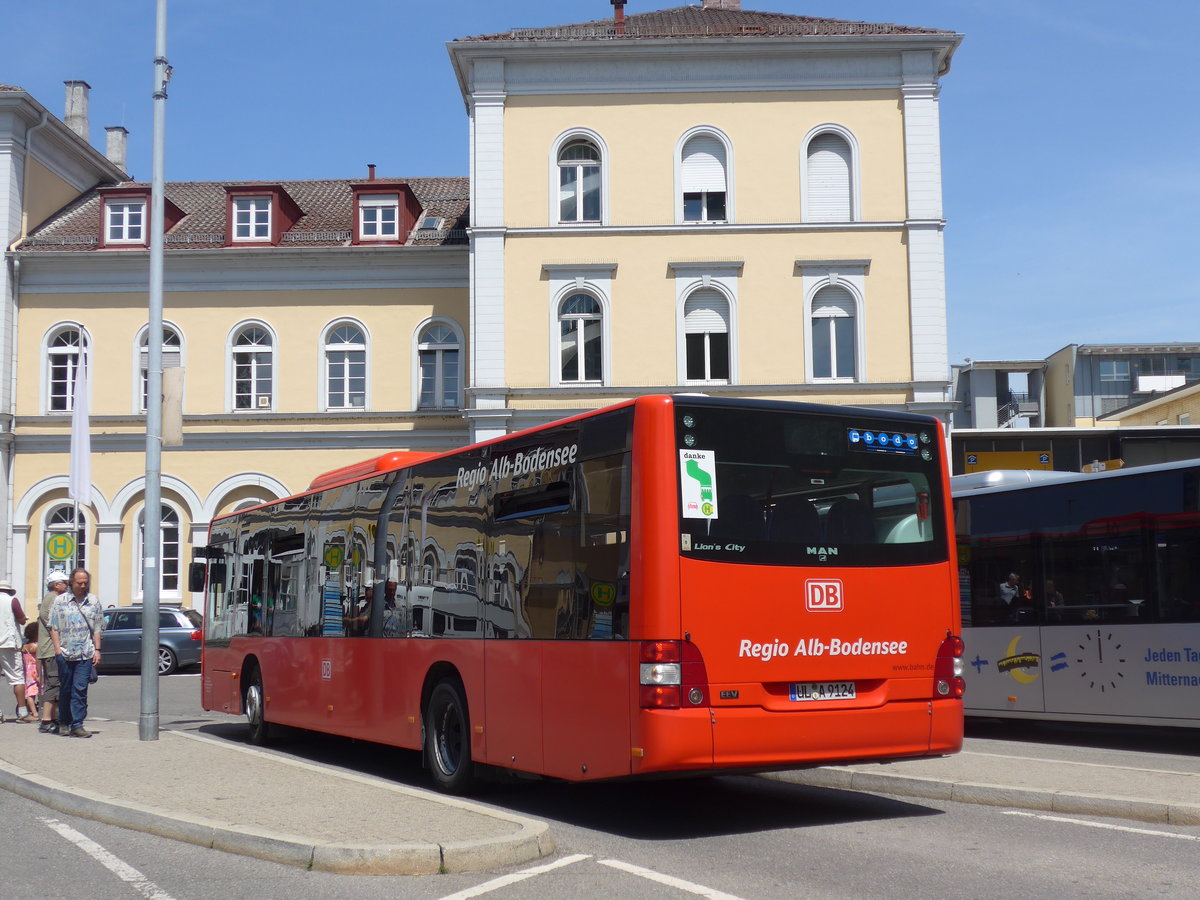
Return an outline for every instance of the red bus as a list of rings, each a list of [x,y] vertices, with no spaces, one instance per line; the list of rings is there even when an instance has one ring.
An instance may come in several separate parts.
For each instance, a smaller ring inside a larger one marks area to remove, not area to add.
[[[766,770],[828,763],[919,757],[957,752],[962,740],[961,638],[947,471],[941,425],[929,417],[894,412],[684,395],[649,396],[444,454],[397,453],[322,475],[302,494],[217,518],[192,573],[206,592],[202,700],[205,709],[246,715],[255,743],[276,723],[421,750],[438,788],[467,791],[478,768],[500,768],[576,781],[662,773]]]

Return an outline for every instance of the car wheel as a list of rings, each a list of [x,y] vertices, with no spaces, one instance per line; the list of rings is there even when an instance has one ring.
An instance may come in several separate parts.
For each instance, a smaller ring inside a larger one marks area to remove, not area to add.
[[[158,647],[157,664],[158,675],[163,676],[171,674],[178,668],[178,660],[176,654],[169,647],[163,646]]]
[[[468,711],[460,681],[448,679],[439,682],[430,695],[425,714],[425,753],[435,785],[445,792],[457,794],[468,793],[474,782],[474,767],[472,762]]]
[[[264,745],[268,742],[269,734],[268,724],[265,719],[264,696],[262,680],[259,670],[255,667],[249,677],[243,700],[243,706],[249,729],[249,739],[251,743],[260,746]]]

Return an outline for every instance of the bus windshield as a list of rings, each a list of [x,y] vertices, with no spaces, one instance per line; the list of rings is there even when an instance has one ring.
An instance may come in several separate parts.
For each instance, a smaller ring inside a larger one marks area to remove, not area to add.
[[[898,421],[866,410],[794,411],[677,404],[676,436],[680,462],[680,516],[681,550],[686,557],[771,565],[881,566],[945,561],[947,553],[936,427],[906,418]]]

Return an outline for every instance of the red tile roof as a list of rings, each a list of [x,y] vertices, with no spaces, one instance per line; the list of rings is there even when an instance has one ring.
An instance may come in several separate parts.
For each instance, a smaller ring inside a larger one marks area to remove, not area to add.
[[[627,13],[624,18],[624,33],[619,39],[682,39],[748,37],[862,36],[885,35],[955,34],[951,31],[881,23],[871,23],[763,12],[685,6],[676,8],[644,13]],[[515,28],[507,32],[463,38],[459,41],[493,41],[604,40],[616,39],[614,18],[606,18],[578,24],[535,28]]]
[[[298,205],[303,215],[285,235],[281,246],[349,246],[352,231],[355,226],[351,184],[363,183],[363,179],[288,181],[278,183]],[[184,213],[182,220],[167,233],[165,249],[210,249],[224,246],[227,223],[226,187],[263,182],[176,182],[165,185],[164,195]],[[416,196],[424,214],[441,217],[445,224],[441,231],[414,231],[408,240],[410,245],[461,245],[467,243],[469,182],[466,176],[377,180],[382,185],[406,183]],[[94,190],[86,193],[33,230],[17,249],[24,251],[90,250],[98,244],[100,224],[100,195]],[[150,184],[130,182],[117,186],[150,189]]]

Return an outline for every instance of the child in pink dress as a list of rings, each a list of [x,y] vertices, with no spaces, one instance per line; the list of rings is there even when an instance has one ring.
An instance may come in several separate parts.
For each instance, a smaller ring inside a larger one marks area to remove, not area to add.
[[[26,643],[22,645],[22,656],[25,678],[26,716],[21,717],[17,721],[28,722],[37,721],[37,708],[39,691],[37,655],[39,622],[35,619],[29,622],[24,629],[24,635]]]

